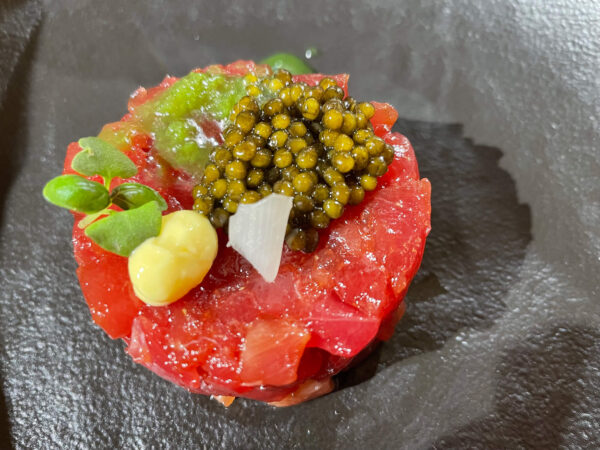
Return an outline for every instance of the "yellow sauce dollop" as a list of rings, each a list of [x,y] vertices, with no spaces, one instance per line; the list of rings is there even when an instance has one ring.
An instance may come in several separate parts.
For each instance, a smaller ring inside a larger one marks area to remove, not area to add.
[[[208,219],[204,216],[192,211],[185,210],[176,212],[163,216],[161,232],[159,236],[148,239],[135,249],[129,257],[128,266],[129,275],[136,295],[147,304],[154,306],[166,305],[175,301],[182,297],[193,288],[200,284],[209,270],[217,254],[218,248],[218,240],[216,232]]]

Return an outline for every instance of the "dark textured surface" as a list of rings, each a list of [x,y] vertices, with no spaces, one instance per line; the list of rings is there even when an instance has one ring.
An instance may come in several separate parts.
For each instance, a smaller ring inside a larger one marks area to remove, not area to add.
[[[574,2],[378,1],[356,2],[348,12],[336,0],[295,3],[249,1],[215,2],[49,0],[45,2],[0,1],[0,101],[0,353],[0,438],[18,448],[460,448],[597,448],[600,444],[600,312],[598,283],[600,244],[600,145],[598,121],[600,109],[600,7],[593,0]],[[180,76],[192,67],[244,58],[258,59],[278,49],[302,53],[307,46],[317,46],[321,55],[312,62],[321,72],[351,72],[351,88],[357,97],[386,100],[398,107],[402,119],[396,127],[413,141],[423,174],[433,182],[433,226],[422,267],[409,293],[407,313],[391,340],[339,380],[342,389],[328,396],[290,409],[277,410],[249,401],[238,401],[228,410],[202,396],[193,396],[133,364],[124,353],[122,343],[109,340],[91,321],[76,281],[70,243],[71,219],[67,213],[45,205],[39,193],[45,181],[59,172],[67,143],[98,131],[101,124],[121,117],[127,96],[138,84],[155,85],[167,72]]]

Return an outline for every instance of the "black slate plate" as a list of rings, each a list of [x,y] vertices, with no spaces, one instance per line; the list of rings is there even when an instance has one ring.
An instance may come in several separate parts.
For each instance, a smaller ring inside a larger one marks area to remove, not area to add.
[[[0,366],[3,397],[0,407],[0,431],[7,447],[30,448],[514,448],[598,447],[600,443],[600,313],[598,283],[600,244],[599,78],[600,9],[593,0],[555,6],[541,0],[512,5],[505,1],[406,2],[333,2],[187,1],[171,2],[66,0],[49,2],[6,0],[0,4]],[[226,409],[204,397],[191,395],[133,364],[123,352],[123,343],[111,341],[92,323],[77,284],[71,251],[69,215],[45,204],[39,194],[45,181],[60,172],[66,144],[123,115],[127,95],[139,85],[155,85],[167,73],[182,75],[195,66],[244,58],[259,59],[279,49],[300,53],[314,45],[320,53],[310,61],[321,72],[351,72],[351,88],[358,98],[386,100],[398,107],[402,118],[395,128],[412,139],[423,173],[433,184],[432,231],[421,270],[408,295],[408,310],[391,341],[379,347],[367,360],[339,378],[338,392],[294,408],[276,410],[244,399]]]

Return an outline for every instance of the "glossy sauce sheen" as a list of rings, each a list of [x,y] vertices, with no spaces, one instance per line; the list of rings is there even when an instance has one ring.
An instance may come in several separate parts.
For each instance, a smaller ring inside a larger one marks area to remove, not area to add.
[[[73,241],[80,283],[94,320],[113,338],[125,338],[132,359],[163,377],[194,392],[227,396],[240,396],[266,401],[288,404],[325,393],[331,389],[330,377],[347,366],[355,356],[375,339],[388,339],[404,309],[402,301],[411,280],[419,267],[430,226],[430,185],[427,179],[420,179],[413,149],[405,136],[390,131],[398,115],[390,105],[375,103],[376,112],[371,121],[376,134],[395,147],[396,158],[374,192],[367,193],[364,203],[350,208],[323,233],[317,250],[310,254],[290,251],[284,246],[280,270],[275,283],[267,283],[236,251],[226,247],[226,237],[220,232],[219,254],[203,283],[177,302],[161,307],[146,306],[135,297],[127,271],[127,259],[104,251],[89,240],[75,223]],[[159,163],[152,149],[152,138],[138,131],[132,135],[129,156],[140,169],[133,179],[157,189],[169,203],[169,212],[191,207],[192,178]],[[169,77],[160,86],[149,90],[140,89],[131,97],[130,110],[171,85],[176,79]],[[226,73],[243,75],[249,71],[264,70],[249,62],[240,61],[227,66],[213,66]],[[323,75],[297,75],[293,80],[315,85]],[[64,167],[69,168],[71,159],[80,149],[74,142],[68,149]],[[346,90],[348,76],[340,75],[333,78]],[[109,125],[117,128],[131,119],[129,114],[120,122]]]

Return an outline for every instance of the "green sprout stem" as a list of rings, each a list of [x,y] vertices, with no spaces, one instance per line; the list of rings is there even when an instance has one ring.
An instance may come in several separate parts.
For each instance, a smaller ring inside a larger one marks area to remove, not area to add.
[[[110,204],[108,207],[102,210],[92,214],[86,215],[78,224],[79,229],[83,229],[95,221],[95,220],[104,215],[111,215],[117,212],[111,209],[110,209]]]

